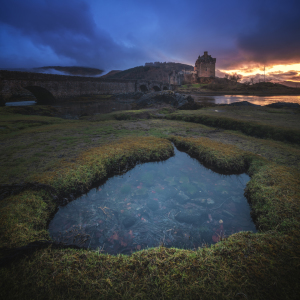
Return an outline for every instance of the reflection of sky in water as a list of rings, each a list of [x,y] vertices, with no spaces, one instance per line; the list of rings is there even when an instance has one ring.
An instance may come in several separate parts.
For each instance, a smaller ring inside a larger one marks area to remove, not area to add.
[[[140,249],[158,246],[162,243],[167,247],[194,249],[206,244],[218,242],[221,237],[229,235],[239,231],[256,231],[250,216],[250,208],[243,194],[245,186],[250,178],[246,174],[226,176],[218,174],[202,166],[199,162],[188,155],[175,149],[175,156],[163,162],[142,164],[122,175],[112,177],[103,185],[92,190],[64,207],[60,207],[58,212],[50,223],[49,228],[50,235],[56,240],[69,244],[74,244],[94,249],[101,248],[103,252],[113,254],[122,253],[127,254]]]
[[[204,102],[209,102],[217,104],[230,104],[234,102],[248,101],[249,102],[258,105],[262,105],[260,106],[266,105],[277,102],[287,102],[296,103],[300,104],[300,96],[290,95],[292,96],[263,96],[243,95],[225,95],[221,96],[203,96],[197,97],[197,101]]]
[[[242,95],[234,95],[212,96],[194,96],[195,101],[200,102],[205,102],[217,104],[230,104],[236,102],[247,101],[254,104],[262,106],[277,102],[283,102],[300,103],[300,96],[290,95],[292,96],[264,96]],[[55,105],[57,109],[63,112],[70,113],[75,115],[85,113],[108,113],[112,111],[119,110],[127,110],[132,108],[130,103],[119,103],[115,101],[113,104],[102,101],[103,102],[87,103],[69,103],[67,104],[63,103]],[[20,101],[18,102],[6,102],[6,106],[20,106],[33,105],[37,103],[34,101]]]
[[[25,106],[32,105],[36,104],[36,101],[20,101],[16,102],[6,102],[5,105],[8,106]]]

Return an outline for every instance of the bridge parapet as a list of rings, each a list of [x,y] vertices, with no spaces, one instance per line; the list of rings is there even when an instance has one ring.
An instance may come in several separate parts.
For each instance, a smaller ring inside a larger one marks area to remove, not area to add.
[[[163,83],[158,81],[132,80],[116,79],[107,79],[99,77],[91,77],[69,76],[26,72],[10,71],[0,70],[0,101],[2,105],[9,100],[12,95],[20,93],[21,89],[26,89],[32,93],[37,98],[37,102],[41,104],[44,103],[48,104],[57,100],[62,101],[67,98],[84,95],[114,94],[135,92],[140,91],[146,92],[147,91],[170,89],[174,90],[174,86],[167,83]]]

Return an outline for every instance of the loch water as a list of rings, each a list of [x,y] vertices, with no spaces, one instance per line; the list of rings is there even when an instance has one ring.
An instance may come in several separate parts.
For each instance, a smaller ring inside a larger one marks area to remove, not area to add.
[[[218,242],[222,238],[240,231],[249,231],[256,232],[255,226],[250,215],[250,207],[244,195],[244,190],[250,178],[247,174],[233,175],[221,175],[206,168],[195,159],[175,148],[175,155],[165,161],[140,164],[124,174],[114,176],[101,185],[63,207],[60,207],[49,225],[49,231],[53,240],[67,244],[73,244],[101,251],[110,254],[129,254],[138,250],[161,245],[185,249],[193,249]]]

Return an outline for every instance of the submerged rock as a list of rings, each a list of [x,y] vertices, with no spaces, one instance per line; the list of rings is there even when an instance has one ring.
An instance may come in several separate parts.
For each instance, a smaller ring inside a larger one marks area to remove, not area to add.
[[[176,197],[176,199],[179,203],[183,204],[187,202],[190,198],[190,197],[186,195],[183,191],[180,191]]]
[[[197,205],[202,206],[204,204],[205,200],[205,199],[198,198],[196,199],[192,199],[188,202],[190,202]]]
[[[152,210],[154,211],[158,209],[159,209],[159,204],[157,200],[148,200],[147,202],[147,206]]]
[[[215,201],[213,199],[209,198],[207,200],[207,204],[209,204],[210,205],[215,203]]]
[[[125,217],[125,218],[122,223],[123,223],[124,227],[127,228],[131,227],[132,226],[136,223],[137,219],[136,217],[132,216],[127,216],[129,217]]]
[[[172,91],[161,91],[159,92],[154,92],[143,95],[136,103],[137,107],[142,108],[152,105],[156,104],[160,104],[164,103],[169,104],[178,109],[191,109],[195,106],[194,99],[189,95],[187,96],[176,93]]]
[[[193,213],[184,212],[180,211],[175,217],[175,218],[178,222],[185,223],[194,224],[192,223],[197,223],[201,222],[201,213],[197,212]]]

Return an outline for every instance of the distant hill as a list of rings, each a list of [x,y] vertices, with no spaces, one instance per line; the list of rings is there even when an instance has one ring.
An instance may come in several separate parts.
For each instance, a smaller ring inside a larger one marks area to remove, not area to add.
[[[300,88],[300,82],[288,81],[287,81],[278,82],[281,84],[289,87],[297,88]]]
[[[169,78],[168,77],[170,72],[174,71],[181,71],[185,69],[186,71],[190,71],[194,70],[194,66],[178,63],[160,63],[159,65],[153,66],[140,66],[122,71],[112,71],[106,75],[102,76],[103,78],[114,79],[139,79],[152,80],[164,82],[168,82]]]
[[[117,74],[115,73],[123,72],[120,70],[114,70],[110,71],[110,72],[106,74],[101,76],[102,78],[106,78],[110,77],[111,79],[111,76]]]
[[[84,67],[73,66],[69,67],[53,66],[44,66],[46,67],[36,68],[36,69],[41,71],[45,70],[55,70],[60,72],[64,72],[66,75],[83,76],[94,76],[101,75],[103,72],[104,71],[96,68]]]
[[[225,78],[221,78],[215,77],[209,84],[205,85],[204,89],[208,89],[214,91],[237,91],[255,93],[285,93],[283,92],[290,93],[296,93],[300,91],[300,89],[292,88],[288,86],[282,84],[269,82],[265,82],[255,83],[252,85],[237,82],[229,80]]]

